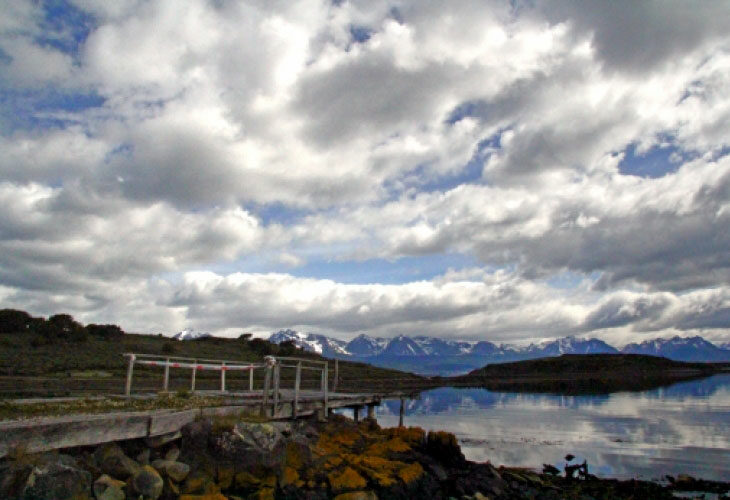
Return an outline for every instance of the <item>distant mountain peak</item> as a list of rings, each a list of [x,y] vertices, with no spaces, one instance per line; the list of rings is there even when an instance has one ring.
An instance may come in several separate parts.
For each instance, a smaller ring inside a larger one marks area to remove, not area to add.
[[[675,336],[669,339],[659,338],[652,339],[639,343],[632,343],[625,346],[621,351],[622,353],[641,354],[666,357],[666,358],[681,361],[717,362],[730,361],[730,350],[724,349],[715,345],[699,336],[687,337]]]
[[[202,338],[211,337],[212,335],[207,332],[195,332],[192,328],[188,328],[179,332],[172,336],[172,339],[179,340],[193,340]]]

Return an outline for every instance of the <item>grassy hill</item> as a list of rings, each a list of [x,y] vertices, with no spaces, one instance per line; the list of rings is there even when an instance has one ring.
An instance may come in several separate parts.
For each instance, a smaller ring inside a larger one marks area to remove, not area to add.
[[[248,340],[244,339],[210,338],[187,341],[177,341],[158,335],[123,334],[105,338],[90,336],[81,339],[59,338],[39,340],[38,335],[27,332],[0,332],[0,398],[89,394],[123,392],[127,361],[122,355],[127,352],[198,358],[261,362],[266,355],[294,356],[322,360],[320,356],[288,346],[278,346],[259,339]],[[413,374],[375,367],[362,363],[339,361],[338,390],[353,391],[376,390],[404,390],[430,383],[427,379]],[[157,391],[162,387],[163,370],[159,368],[136,366],[134,374],[134,391]],[[189,389],[191,371],[184,369],[172,369],[169,388],[174,391]],[[215,389],[219,387],[219,372],[203,371],[196,374],[196,389]],[[248,388],[248,374],[244,372],[230,372],[225,376],[228,390]],[[303,371],[302,388],[319,387],[319,373]],[[293,387],[294,370],[281,370],[282,387]],[[334,361],[329,361],[330,389],[334,384]],[[255,387],[260,388],[263,382],[262,370],[255,373]]]
[[[492,390],[566,393],[570,394],[614,392],[620,390],[642,390],[683,380],[711,375],[727,368],[726,364],[690,363],[674,361],[664,358],[651,356],[627,354],[597,354],[577,355],[567,354],[559,357],[545,358],[515,362],[489,365],[471,372],[466,375],[448,379],[452,385],[481,386]]]

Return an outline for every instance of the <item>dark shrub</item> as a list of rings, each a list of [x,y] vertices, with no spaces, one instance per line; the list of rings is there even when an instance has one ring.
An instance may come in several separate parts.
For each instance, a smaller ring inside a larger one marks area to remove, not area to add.
[[[262,356],[273,354],[275,353],[275,348],[276,346],[265,340],[258,338],[253,338],[249,343],[251,350],[255,353]]]
[[[115,338],[124,335],[124,331],[118,326],[113,324],[90,324],[86,326],[87,333],[92,336],[104,339]]]
[[[40,333],[44,336],[50,339],[58,339],[76,341],[82,341],[87,339],[88,335],[85,328],[79,323],[74,320],[73,317],[67,314],[57,314],[48,318],[43,324],[40,329]]]
[[[0,333],[20,333],[29,331],[35,322],[33,317],[28,313],[24,311],[12,309],[2,309],[0,312]]]

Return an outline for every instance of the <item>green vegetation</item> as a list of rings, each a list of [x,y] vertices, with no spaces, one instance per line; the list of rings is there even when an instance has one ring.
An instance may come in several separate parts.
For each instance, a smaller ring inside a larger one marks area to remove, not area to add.
[[[127,365],[123,354],[130,352],[194,358],[221,359],[249,362],[261,362],[266,355],[293,356],[315,360],[323,360],[319,355],[299,350],[291,341],[277,345],[244,333],[238,338],[211,337],[188,341],[177,341],[161,335],[126,334],[116,325],[81,325],[68,315],[60,314],[47,319],[34,317],[23,311],[0,309],[0,398],[42,397],[99,394],[119,394],[123,391]],[[429,382],[422,377],[393,370],[378,368],[366,364],[339,361],[338,391],[374,390],[381,391],[418,387]],[[162,368],[135,366],[133,390],[137,392],[156,392],[162,388]],[[190,369],[171,369],[169,390],[190,390]],[[220,388],[220,373],[212,371],[204,371],[196,373],[196,390]],[[248,372],[229,372],[226,376],[226,387],[230,390],[248,389]],[[319,387],[319,372],[304,370],[302,374],[302,389]],[[294,369],[281,369],[281,388],[293,388]],[[255,370],[255,388],[263,386],[263,370]],[[334,361],[329,361],[329,388],[334,388]]]
[[[707,363],[689,363],[674,361],[659,357],[629,354],[603,354],[569,355],[565,354],[559,357],[547,358],[500,364],[492,364],[473,371],[466,375],[442,380],[446,385],[478,386],[493,390],[506,391],[545,392],[568,394],[606,393],[624,390],[639,391],[673,383],[678,381],[708,376],[721,370],[724,365]]]

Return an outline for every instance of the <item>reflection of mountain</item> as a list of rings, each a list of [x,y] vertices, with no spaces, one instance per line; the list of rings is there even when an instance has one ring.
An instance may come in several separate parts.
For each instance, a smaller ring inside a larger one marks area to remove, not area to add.
[[[648,397],[661,397],[667,399],[683,399],[689,397],[708,397],[713,395],[723,387],[727,388],[730,384],[730,375],[716,375],[702,379],[684,382],[680,382],[669,386],[651,390],[646,393]]]
[[[483,410],[516,403],[536,406],[577,409],[587,407],[595,407],[603,405],[610,401],[612,396],[608,394],[569,396],[545,394],[499,392],[476,388],[457,388],[446,387],[422,392],[419,398],[407,401],[406,414],[411,415],[437,415],[457,412],[468,407],[476,407]],[[649,399],[682,400],[690,397],[710,397],[719,390],[730,386],[730,375],[718,375],[707,378],[687,382],[683,382],[639,393]],[[387,413],[398,415],[400,400],[387,400],[383,402]]]

